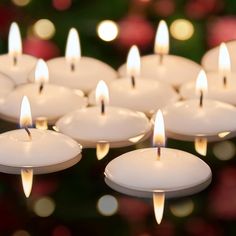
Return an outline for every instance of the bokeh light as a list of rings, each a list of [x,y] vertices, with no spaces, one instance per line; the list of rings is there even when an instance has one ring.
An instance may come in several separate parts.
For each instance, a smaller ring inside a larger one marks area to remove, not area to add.
[[[220,160],[224,161],[229,160],[233,158],[236,152],[234,143],[230,141],[225,141],[218,143],[214,145],[213,150],[214,155]]]
[[[30,235],[27,231],[23,230],[19,230],[15,231],[12,235],[13,236],[30,236]]]
[[[66,227],[62,225],[59,225],[55,227],[52,233],[52,236],[71,236],[71,234],[70,230]]]
[[[12,4],[13,3],[18,6],[22,7],[25,6],[29,4],[31,0],[12,0]]]
[[[66,10],[70,8],[72,3],[72,1],[70,0],[52,0],[52,4],[54,8],[60,11]]]
[[[55,208],[55,204],[53,200],[54,199],[52,199],[48,197],[44,197],[37,199],[35,202],[33,207],[35,214],[41,217],[47,217],[49,216],[54,212]]]
[[[178,19],[174,21],[173,21],[171,25],[170,26],[170,32],[173,37],[179,40],[187,40],[191,38],[194,32],[194,28],[193,24],[189,21],[185,19]]]
[[[99,199],[97,203],[97,209],[99,212],[101,214],[105,216],[110,216],[116,213],[118,209],[118,202],[116,198],[110,195],[105,195],[100,198]]]
[[[46,19],[40,19],[34,24],[33,29],[34,34],[38,37],[42,39],[49,39],[53,37],[55,33],[55,27],[53,23],[50,20]]]
[[[103,20],[105,21],[100,22],[97,27],[97,33],[99,37],[100,38],[105,41],[111,41],[115,39],[118,35],[119,30],[117,25],[114,21],[108,20]]]
[[[193,212],[194,208],[194,204],[192,200],[181,200],[180,202],[173,204],[170,205],[170,210],[174,216],[179,217],[184,217],[188,216]]]

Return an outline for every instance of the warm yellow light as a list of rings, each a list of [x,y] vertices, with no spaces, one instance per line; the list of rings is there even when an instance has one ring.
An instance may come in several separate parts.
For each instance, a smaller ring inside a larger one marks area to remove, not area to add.
[[[160,146],[165,146],[165,131],[163,115],[161,111],[162,110],[158,110],[158,111],[156,115],[154,127],[153,140],[153,145],[155,146],[162,147]]]
[[[198,75],[196,82],[196,92],[197,94],[202,93],[204,92],[205,94],[208,90],[208,85],[207,78],[206,74],[204,70],[201,70]]]
[[[110,148],[110,144],[106,142],[100,142],[102,143],[97,143],[96,147],[96,151],[97,159],[100,160],[104,158],[108,153]]]
[[[230,134],[232,132],[226,131],[224,132],[222,132],[217,135],[221,138],[223,138]]]
[[[50,20],[46,19],[40,19],[34,24],[33,29],[34,32],[36,36],[42,39],[49,39],[53,37],[55,33],[55,27],[53,23]]]
[[[155,41],[154,50],[156,54],[165,55],[163,54],[168,54],[169,50],[169,34],[167,25],[165,21],[163,20],[161,20],[158,26],[156,34]]]
[[[173,215],[175,215],[177,217],[186,217],[188,216],[193,212],[194,208],[194,202],[191,200],[185,200],[181,201],[181,202],[170,205],[170,209]]]
[[[31,236],[30,233],[24,230],[19,230],[15,231],[12,235],[13,236]]]
[[[114,40],[117,36],[119,32],[118,26],[117,25],[114,21],[108,20],[103,20],[105,21],[100,22],[97,27],[97,33],[99,37],[100,38],[105,41],[110,41]]]
[[[195,139],[195,143],[193,144],[195,144],[195,148],[196,152],[203,156],[206,156],[207,150],[207,139],[203,137],[200,137]]]
[[[34,204],[34,211],[38,216],[43,217],[47,217],[49,216],[54,212],[55,208],[55,203],[52,198],[47,197],[44,197],[37,199],[35,203]]]
[[[140,56],[138,48],[136,45],[133,45],[129,51],[127,59],[127,74],[128,76],[132,76],[136,77],[140,75],[140,66],[141,68]]]
[[[22,169],[21,172],[21,177],[23,189],[26,197],[28,198],[30,195],[32,189],[33,177],[33,169],[28,169],[29,168],[25,169]]]
[[[155,217],[158,224],[160,224],[162,220],[163,216],[164,208],[165,199],[165,195],[164,192],[154,192],[153,195],[153,201]]]
[[[194,32],[194,27],[192,23],[188,20],[184,19],[178,19],[174,21],[173,22],[170,27],[170,32],[173,37],[179,40],[187,40],[191,38]]]
[[[223,76],[221,77],[225,76],[228,76],[229,72],[230,74],[231,69],[231,65],[229,53],[227,47],[225,43],[221,43],[220,45],[219,52],[218,64],[219,68],[219,73]]]
[[[24,96],[22,100],[21,106],[20,117],[20,127],[27,127],[32,126],[32,120],[30,104],[28,99],[27,96]]]
[[[18,6],[25,6],[29,4],[30,2],[30,0],[12,0],[13,3]]]
[[[46,63],[43,59],[39,59],[36,66],[35,71],[35,82],[38,83],[43,83],[48,82],[49,78],[49,74],[48,67]]]
[[[96,102],[99,106],[103,101],[104,104],[108,104],[109,102],[109,92],[108,88],[106,84],[103,80],[100,80],[97,85],[96,90],[96,95],[95,93],[96,100]]]
[[[70,63],[73,63],[79,60],[81,56],[81,52],[79,36],[78,32],[75,28],[71,28],[69,32],[66,45],[66,49],[65,56],[66,60]]]
[[[17,56],[22,54],[22,42],[19,28],[17,24],[18,23],[13,22],[10,27],[8,38],[8,51],[9,55],[14,56],[12,57],[17,57]]]

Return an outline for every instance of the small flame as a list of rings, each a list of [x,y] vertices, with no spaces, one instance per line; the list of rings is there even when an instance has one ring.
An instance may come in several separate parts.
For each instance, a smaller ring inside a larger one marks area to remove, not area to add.
[[[199,92],[205,92],[205,94],[208,90],[208,85],[207,78],[206,74],[204,70],[201,70],[198,75],[196,82],[196,93],[199,94]]]
[[[30,104],[28,99],[27,96],[24,96],[22,100],[21,106],[20,117],[20,127],[23,128],[32,126],[32,120]]]
[[[37,117],[35,121],[35,125],[36,129],[45,130],[49,129],[48,128],[48,122],[46,117]]]
[[[225,43],[221,43],[220,45],[219,52],[218,67],[219,65],[219,72],[222,76],[226,76],[230,73],[231,69],[231,65],[229,53],[227,47]]]
[[[81,58],[81,54],[80,43],[79,36],[77,30],[75,28],[71,28],[69,32],[67,40],[66,49],[65,55],[66,59],[69,63],[77,61]]]
[[[39,59],[36,66],[35,73],[35,82],[36,82],[41,84],[49,81],[49,74],[48,67],[46,63],[43,59]]]
[[[141,65],[140,58],[140,54],[137,46],[135,45],[133,45],[129,51],[127,59],[127,74],[128,76],[132,76],[136,77],[140,75],[140,69]]]
[[[108,88],[106,84],[103,80],[100,80],[97,85],[96,89],[96,93],[95,95],[97,104],[100,105],[102,101],[103,102],[105,103],[103,104],[108,104],[109,102],[109,92]]]
[[[158,110],[158,111],[156,115],[154,127],[153,140],[153,146],[159,146],[157,147],[165,146],[165,131],[163,115],[161,111],[162,110]]]
[[[22,54],[22,42],[19,28],[17,24],[18,23],[13,22],[10,27],[8,38],[8,53],[13,56],[15,57]]]
[[[164,192],[154,192],[153,195],[153,201],[155,217],[158,224],[160,224],[162,220],[163,216],[164,208],[165,199],[165,195]]]
[[[206,156],[207,152],[207,138],[201,137],[197,138],[196,137],[194,144],[195,144],[195,148],[196,152],[203,156]]]
[[[23,189],[26,197],[28,198],[30,195],[32,189],[33,179],[33,169],[22,169],[21,172],[21,177]]]
[[[108,153],[110,148],[110,144],[106,142],[102,143],[97,143],[96,147],[96,151],[97,159],[100,160],[104,158]]]
[[[156,54],[165,55],[163,54],[168,54],[169,50],[169,34],[167,25],[165,21],[163,20],[161,20],[158,26],[156,34],[155,41],[154,50]]]

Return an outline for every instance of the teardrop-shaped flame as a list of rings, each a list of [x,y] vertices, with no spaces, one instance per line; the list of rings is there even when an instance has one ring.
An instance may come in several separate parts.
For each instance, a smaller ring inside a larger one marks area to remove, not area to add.
[[[165,199],[165,195],[164,192],[154,192],[153,195],[153,201],[155,217],[158,224],[160,224],[162,220],[163,216],[164,208]]]
[[[21,55],[22,53],[22,42],[19,27],[17,23],[15,22],[13,22],[10,27],[8,38],[8,51],[9,55],[14,56]]]
[[[130,49],[128,54],[127,61],[127,74],[128,76],[132,76],[136,77],[140,75],[140,66],[141,68],[140,54],[137,46],[135,45],[133,45]]]
[[[30,195],[32,189],[33,179],[33,169],[29,169],[27,167],[26,169],[22,169],[21,172],[21,176],[22,184],[25,196],[28,198]]]

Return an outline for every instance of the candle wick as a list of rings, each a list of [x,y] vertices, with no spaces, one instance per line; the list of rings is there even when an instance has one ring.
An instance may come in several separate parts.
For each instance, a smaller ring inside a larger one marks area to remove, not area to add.
[[[75,70],[75,64],[72,62],[70,66],[72,72],[76,71]]]
[[[227,86],[227,77],[225,76],[223,76],[223,83],[225,89]]]
[[[32,139],[31,132],[30,132],[28,127],[26,125],[24,128],[27,133],[30,140],[31,142]]]
[[[13,65],[16,66],[17,64],[17,56],[15,54],[13,57]]]
[[[136,86],[135,76],[132,75],[131,78],[131,82],[133,90]]]
[[[161,154],[161,146],[157,146],[157,160],[160,160]]]
[[[163,63],[164,58],[164,54],[160,53],[159,56],[159,65],[162,65]]]
[[[105,104],[103,98],[101,101],[101,114],[104,115],[105,113]]]
[[[202,107],[203,105],[203,91],[201,89],[200,94],[200,99],[199,106]]]
[[[39,90],[39,94],[41,94],[43,90],[44,86],[44,84],[42,83],[40,83]]]

